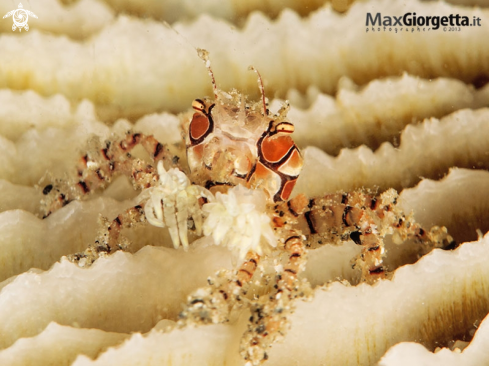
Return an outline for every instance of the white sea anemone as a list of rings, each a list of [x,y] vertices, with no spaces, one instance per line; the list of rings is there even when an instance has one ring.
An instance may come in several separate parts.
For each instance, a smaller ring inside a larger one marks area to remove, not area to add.
[[[163,227],[168,226],[175,249],[182,245],[184,249],[188,249],[187,220],[189,216],[193,219],[196,229],[196,233],[200,235],[202,224],[202,217],[199,207],[198,198],[203,197],[211,198],[212,194],[204,188],[196,185],[192,185],[190,181],[184,173],[178,169],[174,168],[166,171],[163,165],[162,160],[158,164],[159,184],[155,187],[148,189],[149,199],[145,206],[145,216],[149,223],[158,227]]]
[[[248,251],[252,251],[260,255],[263,255],[264,243],[267,243],[271,246],[276,247],[276,238],[270,224],[270,218],[265,214],[266,196],[262,190],[251,190],[241,186],[237,186],[229,190],[227,194],[217,193],[215,201],[204,205],[203,209],[208,215],[204,222],[203,231],[206,236],[212,236],[216,245],[225,245],[238,256],[240,264],[243,261]]]

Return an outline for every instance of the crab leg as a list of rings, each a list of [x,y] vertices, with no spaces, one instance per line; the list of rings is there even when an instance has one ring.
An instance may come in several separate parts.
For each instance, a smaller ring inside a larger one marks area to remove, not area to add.
[[[302,272],[304,268],[305,262],[305,249],[302,237],[299,235],[293,235],[288,238],[285,242],[284,247],[285,251],[289,254],[288,264],[284,266],[283,279],[286,285],[290,289],[292,289],[295,282],[296,282],[298,273]]]
[[[304,244],[302,235],[297,232],[291,232],[291,236],[286,239],[283,248],[288,255],[287,263],[284,267],[283,272],[277,276],[277,282],[274,286],[275,290],[263,299],[259,299],[255,301],[251,308],[251,314],[249,326],[241,341],[240,352],[244,359],[249,362],[245,365],[258,365],[268,359],[267,349],[285,334],[288,325],[287,316],[293,311],[294,307],[292,300],[298,297],[305,297],[308,292],[309,287],[305,285],[298,279],[298,275],[305,267],[305,258],[306,250]]]
[[[146,219],[143,206],[137,205],[127,210],[123,213],[119,215],[109,223],[108,219],[102,218],[104,224],[94,244],[90,245],[85,252],[71,255],[67,257],[73,262],[81,263],[85,266],[89,265],[95,261],[102,253],[108,254],[124,248],[124,244],[120,240],[121,229],[134,227],[146,222]]]
[[[309,245],[313,247],[319,244],[335,242],[351,239],[357,244],[362,246],[362,251],[358,263],[362,269],[363,278],[369,283],[385,276],[385,271],[382,265],[382,257],[384,252],[383,241],[376,230],[378,226],[373,214],[377,201],[369,196],[357,193],[343,195],[337,194],[309,200],[307,208],[295,213],[297,216],[298,226],[309,238]],[[383,210],[391,210],[391,203],[386,203],[377,215],[385,216]]]
[[[73,200],[88,196],[97,189],[106,187],[116,175],[126,174],[132,178],[135,189],[148,188],[153,180],[154,169],[143,161],[130,157],[129,152],[139,143],[148,153],[155,162],[165,159],[169,160],[169,154],[167,148],[156,140],[153,136],[148,136],[138,133],[127,133],[124,139],[112,143],[108,142],[101,146],[96,147],[90,152],[81,157],[78,163],[77,169],[78,181],[69,182],[59,189],[51,184],[46,185],[43,190],[43,194],[49,197],[44,200],[45,212],[44,218]]]
[[[386,275],[383,263],[384,247],[383,236],[394,233],[401,240],[412,238],[422,242],[442,246],[446,243],[452,243],[452,239],[447,233],[445,228],[434,227],[430,232],[425,230],[410,217],[406,217],[396,206],[398,196],[394,190],[388,190],[376,198],[361,191],[357,191],[347,194],[334,194],[308,200],[307,205],[300,201],[306,200],[304,196],[299,196],[289,201],[287,205],[282,204],[281,211],[296,217],[296,227],[302,231],[308,238],[308,247],[313,248],[326,243],[336,243],[351,240],[362,247],[362,251],[356,263],[362,271],[362,277],[364,281],[372,283]]]
[[[249,251],[246,256],[246,258],[239,268],[236,273],[236,285],[239,287],[243,287],[243,285],[250,282],[258,266],[260,259],[259,255],[251,251]]]
[[[258,266],[260,256],[250,250],[246,256],[245,260],[236,271],[224,270],[220,271],[213,277],[208,279],[209,286],[197,290],[188,297],[186,306],[180,315],[179,327],[183,327],[189,324],[199,324],[220,323],[228,321],[229,314],[236,303],[240,304],[246,294],[246,286],[251,280]]]

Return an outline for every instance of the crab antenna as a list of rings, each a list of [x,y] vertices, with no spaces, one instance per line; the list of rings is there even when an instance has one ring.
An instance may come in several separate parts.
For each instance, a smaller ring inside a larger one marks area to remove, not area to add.
[[[249,70],[252,71],[254,71],[258,76],[258,86],[260,90],[262,98],[263,105],[264,111],[264,113],[265,117],[268,113],[267,112],[267,108],[266,104],[264,87],[262,79],[260,74],[257,69],[256,70],[253,66],[249,66]]]
[[[211,78],[213,87],[214,94],[216,99],[218,99],[218,91],[213,72],[211,68],[211,64],[209,58],[209,53],[207,50],[203,49],[197,48],[198,56],[203,60]]]

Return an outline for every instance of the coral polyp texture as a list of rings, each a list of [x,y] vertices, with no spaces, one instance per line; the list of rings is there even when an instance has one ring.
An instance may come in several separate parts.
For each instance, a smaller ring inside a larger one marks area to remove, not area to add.
[[[33,18],[28,32],[11,32],[11,22],[0,25],[0,287],[0,365],[9,365],[367,365],[452,365],[484,363],[489,343],[488,240],[489,222],[489,57],[484,43],[489,35],[489,12],[474,1],[427,2],[367,1],[204,2],[195,7],[187,1],[79,0],[44,0],[32,4]],[[366,26],[367,14],[397,17],[410,13],[442,17],[457,14],[482,25],[432,28],[420,26]]]

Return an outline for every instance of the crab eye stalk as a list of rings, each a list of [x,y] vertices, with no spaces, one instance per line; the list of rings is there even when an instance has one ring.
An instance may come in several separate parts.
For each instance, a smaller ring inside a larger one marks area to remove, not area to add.
[[[197,99],[192,102],[192,108],[198,111],[205,112],[205,105],[202,100],[198,99]]]
[[[292,123],[288,122],[281,122],[271,121],[269,127],[268,132],[269,130],[270,135],[274,135],[278,133],[281,133],[290,134],[294,132],[294,126]]]
[[[280,122],[275,128],[275,132],[278,133],[293,133],[294,131],[294,126],[292,123],[286,122]]]

